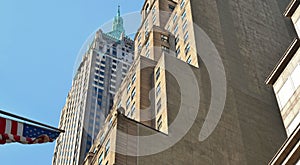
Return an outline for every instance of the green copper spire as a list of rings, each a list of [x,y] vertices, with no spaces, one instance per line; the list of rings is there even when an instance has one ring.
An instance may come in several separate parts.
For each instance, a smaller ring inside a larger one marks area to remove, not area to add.
[[[119,39],[121,36],[123,32],[125,35],[125,30],[123,24],[123,18],[121,16],[120,9],[120,5],[118,5],[118,9],[117,16],[114,17],[113,26],[113,27],[112,31],[107,34],[109,34],[113,36],[114,37]]]
[[[118,15],[116,16],[120,17],[120,5],[118,5]]]

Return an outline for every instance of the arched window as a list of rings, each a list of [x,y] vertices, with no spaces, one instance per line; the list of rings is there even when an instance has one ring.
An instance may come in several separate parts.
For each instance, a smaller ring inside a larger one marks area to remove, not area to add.
[[[149,3],[148,3],[145,8],[146,14],[148,14],[150,10],[150,6]]]

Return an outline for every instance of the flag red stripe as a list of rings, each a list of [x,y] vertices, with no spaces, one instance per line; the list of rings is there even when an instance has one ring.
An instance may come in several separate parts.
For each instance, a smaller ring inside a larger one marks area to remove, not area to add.
[[[14,138],[16,142],[20,142],[20,136],[16,135],[15,134]]]
[[[11,134],[16,135],[17,135],[18,123],[18,122],[12,120]]]
[[[5,133],[6,123],[6,119],[5,118],[1,118],[0,116],[0,134],[4,134]]]

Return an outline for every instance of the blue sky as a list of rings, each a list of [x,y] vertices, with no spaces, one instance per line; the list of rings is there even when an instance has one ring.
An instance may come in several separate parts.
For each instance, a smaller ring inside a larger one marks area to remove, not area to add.
[[[121,3],[121,14],[140,11],[143,1],[139,0],[119,0],[119,2],[115,0],[106,1],[102,0],[50,0],[46,1],[34,0],[0,0],[0,109],[51,125],[57,127],[59,122],[60,112],[63,106],[72,81],[73,67],[78,53],[81,47],[89,35],[106,22],[110,21],[116,14],[117,8],[117,4]],[[46,165],[51,163],[54,147],[54,143],[47,143],[49,144],[33,145],[9,144],[0,146],[0,154],[1,164],[26,164],[24,165],[37,164]]]

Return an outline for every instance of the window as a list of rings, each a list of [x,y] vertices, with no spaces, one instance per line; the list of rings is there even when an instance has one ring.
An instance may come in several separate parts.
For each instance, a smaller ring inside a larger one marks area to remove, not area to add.
[[[115,56],[117,55],[117,52],[115,51],[114,50],[112,54]]]
[[[185,21],[182,27],[182,28],[184,32],[187,28],[187,21]]]
[[[157,103],[156,106],[157,104],[157,112],[158,114],[161,109],[161,98],[160,98]]]
[[[127,110],[130,104],[130,96],[127,100],[126,104],[126,108]]]
[[[174,29],[174,35],[176,35],[178,31],[178,23]]]
[[[177,58],[180,53],[180,48],[179,46],[176,50],[176,56]]]
[[[132,84],[134,84],[136,80],[136,73],[134,73],[134,75],[132,77]]]
[[[145,8],[146,14],[148,14],[150,10],[149,4],[147,4]]]
[[[147,31],[149,23],[147,19],[144,24],[145,26],[146,31]]]
[[[189,56],[186,62],[189,64],[191,64],[192,61],[191,56]]]
[[[178,43],[179,41],[179,37],[178,35],[175,39],[175,47]]]
[[[100,155],[99,160],[99,165],[103,165],[102,162],[103,164],[103,160],[104,156],[103,151]]]
[[[149,33],[147,29],[145,32],[145,38],[147,38]]]
[[[129,92],[131,87],[131,83],[129,83],[127,87],[127,94]]]
[[[169,37],[162,34],[161,36],[161,40],[165,42],[168,42],[169,41]]]
[[[175,8],[175,6],[169,4],[169,8],[171,12],[173,12]]]
[[[299,37],[300,33],[300,19],[298,19],[295,23],[295,27],[296,31],[298,34]]]
[[[185,54],[187,55],[189,53],[190,49],[190,45],[189,42],[185,48]]]
[[[150,43],[149,39],[145,45],[146,49],[148,49],[150,44]]]
[[[134,102],[131,108],[130,116],[132,117],[134,115],[135,111],[135,102]]]
[[[298,113],[295,117],[291,122],[287,128],[287,132],[288,136],[292,134],[293,132],[297,127],[299,123],[300,119],[300,111],[298,111]]]
[[[157,121],[157,129],[160,130],[162,126],[162,116],[161,114]]]
[[[156,82],[160,76],[160,66],[157,70],[155,76],[156,74]]]
[[[161,84],[160,82],[157,86],[156,91],[156,96],[158,96],[160,94],[161,90]]]
[[[181,16],[181,17],[183,21],[186,17],[186,9]]]
[[[289,80],[287,80],[279,91],[277,95],[279,103],[280,108],[282,109],[289,100],[290,98],[293,94],[294,93],[293,86],[292,82],[290,78],[287,79]]]
[[[185,44],[189,36],[189,33],[187,31],[184,36],[184,42]]]
[[[300,70],[300,66],[299,63],[293,72],[292,72],[290,76],[284,84],[276,95],[278,100],[279,106],[282,109],[292,96],[293,94],[297,89],[300,85],[300,76],[299,78]]]
[[[174,24],[177,20],[177,18],[178,16],[176,12],[175,15],[173,17],[173,22]]]
[[[139,43],[138,48],[138,50],[141,50],[142,46],[141,47],[141,43]]]
[[[150,50],[147,50],[146,55],[145,55],[148,59],[150,56]]]
[[[117,108],[120,108],[121,106],[121,101],[119,101],[117,105]]]
[[[180,4],[180,8],[182,9],[183,8],[185,4],[185,0],[182,0]]]
[[[138,43],[141,39],[141,34],[139,34],[138,37]]]
[[[169,52],[169,47],[163,46],[162,45],[162,50],[166,52]]]
[[[153,14],[155,14],[156,8],[156,6],[153,6],[152,13]]]
[[[135,96],[136,92],[136,88],[134,88],[131,94],[131,100],[133,100]]]
[[[100,66],[100,70],[105,70],[105,67],[104,66]]]
[[[153,15],[152,19],[152,23],[155,24],[156,19],[156,15]]]
[[[300,73],[300,64],[298,64],[293,72],[292,71],[291,78],[295,87],[295,91],[300,85],[300,75],[299,77]]]
[[[107,144],[106,142],[105,151],[105,158],[107,156],[110,148],[110,140],[108,140]]]

